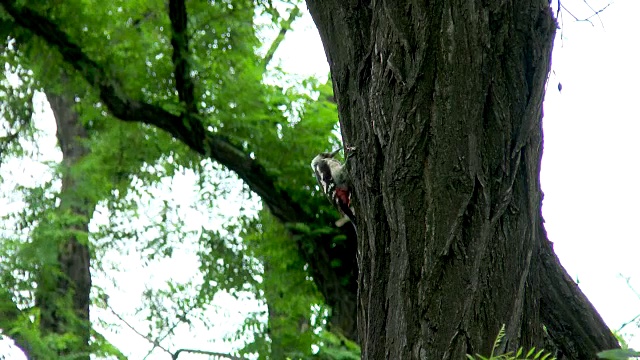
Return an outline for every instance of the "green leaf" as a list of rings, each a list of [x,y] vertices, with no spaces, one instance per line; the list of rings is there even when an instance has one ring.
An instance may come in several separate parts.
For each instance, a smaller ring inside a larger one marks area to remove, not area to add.
[[[640,357],[640,352],[632,349],[613,349],[609,350],[604,350],[596,355],[601,359],[614,360],[624,360],[635,357]]]

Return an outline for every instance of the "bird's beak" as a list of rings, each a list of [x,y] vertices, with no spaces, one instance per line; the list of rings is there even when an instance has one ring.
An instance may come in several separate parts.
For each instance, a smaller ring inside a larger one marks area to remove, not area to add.
[[[342,150],[342,148],[339,148],[330,153],[330,156],[333,158],[338,152]]]

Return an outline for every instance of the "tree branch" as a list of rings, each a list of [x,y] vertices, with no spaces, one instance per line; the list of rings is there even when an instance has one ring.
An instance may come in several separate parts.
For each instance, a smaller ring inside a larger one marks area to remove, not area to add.
[[[291,11],[287,20],[282,20],[280,23],[280,30],[277,36],[272,43],[263,60],[263,63],[265,67],[271,62],[275,53],[284,39],[287,31],[291,29],[292,23],[300,16],[301,12],[299,7],[295,6]]]
[[[172,60],[174,64],[174,74],[176,82],[176,87],[180,102],[184,103],[187,115],[196,114],[197,110],[194,93],[194,85],[189,73],[189,67],[187,59],[189,54],[188,45],[189,40],[186,33],[187,23],[187,14],[186,5],[184,0],[169,0],[169,17],[171,22],[172,32],[171,44],[173,48]]]
[[[593,27],[594,25],[590,19],[597,15],[602,26],[604,27],[602,20],[599,15],[601,13],[610,6],[612,2],[609,3],[600,9],[596,11],[586,0],[582,0],[588,8],[592,11],[591,15],[585,18],[579,18],[572,13],[568,8],[564,6],[560,0],[558,0],[558,7],[556,17],[557,17],[561,9],[565,10],[575,21],[580,22],[589,22]]]
[[[259,196],[278,220],[284,223],[312,223],[316,221],[314,217],[303,211],[301,206],[293,201],[287,193],[278,189],[273,178],[261,164],[252,158],[222,135],[208,132],[197,114],[186,116],[177,116],[157,106],[138,101],[127,96],[115,80],[107,76],[105,69],[88,57],[76,43],[53,22],[47,18],[26,7],[18,7],[13,0],[0,0],[0,4],[14,19],[14,24],[41,38],[51,46],[59,51],[65,62],[72,66],[91,86],[99,91],[100,98],[114,117],[130,122],[139,122],[159,128],[167,132],[193,150],[219,163],[235,173]],[[352,339],[356,339],[355,305],[357,268],[355,253],[355,232],[340,246],[332,246],[332,236],[314,238],[314,242],[304,242],[305,236],[295,236],[302,257],[310,266],[310,272],[328,304],[333,307],[332,324],[341,329]],[[336,268],[329,265],[332,259],[338,259],[343,266]]]
[[[182,352],[189,353],[194,353],[227,358],[233,360],[244,360],[244,358],[234,356],[230,354],[204,350],[181,348],[174,352],[172,352],[160,344],[159,340],[155,340],[143,334],[139,331],[114,310],[111,306],[107,304],[108,310],[114,315],[122,322],[131,330],[138,335],[153,345],[152,350],[157,347],[165,352],[171,356],[173,360],[176,360]]]
[[[181,116],[175,115],[157,106],[135,100],[127,96],[117,82],[108,76],[102,67],[88,57],[76,43],[54,23],[47,18],[26,7],[18,7],[13,0],[0,0],[3,7],[13,18],[17,25],[34,33],[60,52],[64,60],[75,68],[89,84],[98,90],[101,98],[113,116],[128,122],[139,122],[157,127],[167,132],[193,150],[218,162],[236,173],[267,205],[274,215],[283,222],[312,222],[312,218],[304,212],[298,204],[292,201],[289,195],[277,188],[273,179],[262,165],[253,159],[240,148],[231,143],[226,137],[206,131],[205,127],[199,116]]]
[[[183,352],[188,353],[200,354],[218,357],[222,357],[233,360],[244,360],[245,358],[234,356],[230,354],[215,352],[202,350],[192,349],[183,348],[178,350],[172,354],[172,359],[174,360],[178,359],[179,355]]]

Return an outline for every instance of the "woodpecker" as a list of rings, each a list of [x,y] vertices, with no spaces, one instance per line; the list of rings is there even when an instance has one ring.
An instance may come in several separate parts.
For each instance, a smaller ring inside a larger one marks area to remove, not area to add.
[[[344,217],[348,218],[355,227],[355,217],[353,209],[351,206],[351,185],[346,167],[333,157],[342,149],[338,149],[330,153],[321,153],[316,156],[311,163],[316,178],[322,190],[339,212],[344,216],[343,219],[337,221],[335,225],[341,226],[348,221]]]

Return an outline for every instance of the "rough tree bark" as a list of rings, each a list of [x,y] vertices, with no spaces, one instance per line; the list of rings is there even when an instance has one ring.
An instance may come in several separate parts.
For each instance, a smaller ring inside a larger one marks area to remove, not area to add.
[[[490,1],[380,1],[306,0],[321,36],[331,69],[345,144],[357,148],[349,166],[357,197],[359,282],[358,325],[363,359],[463,359],[467,353],[489,353],[498,329],[506,323],[506,335],[501,351],[543,346],[545,324],[553,340],[568,358],[593,359],[597,350],[616,347],[617,343],[602,320],[559,265],[549,245],[542,223],[539,175],[542,146],[542,104],[556,24],[546,0]]]

